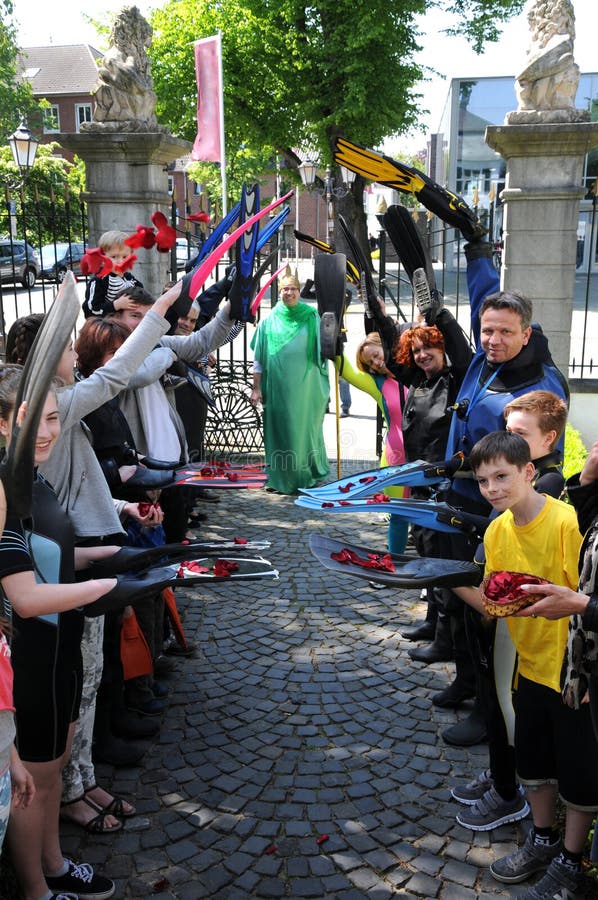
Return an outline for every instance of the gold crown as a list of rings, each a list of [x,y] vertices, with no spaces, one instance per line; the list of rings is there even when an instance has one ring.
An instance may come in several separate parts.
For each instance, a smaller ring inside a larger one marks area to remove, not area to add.
[[[299,290],[300,288],[300,284],[298,276],[297,269],[295,269],[295,273],[293,274],[289,263],[279,280],[279,290],[287,286],[291,286],[295,287]]]

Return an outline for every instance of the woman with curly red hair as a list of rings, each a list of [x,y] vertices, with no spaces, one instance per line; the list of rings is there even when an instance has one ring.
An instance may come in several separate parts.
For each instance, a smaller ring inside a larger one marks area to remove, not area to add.
[[[403,333],[395,349],[394,360],[403,381],[410,386],[403,414],[403,434],[406,458],[409,462],[421,459],[433,462],[444,458],[453,405],[472,356],[469,342],[455,319],[447,309],[443,308],[437,313],[434,325],[417,324]],[[464,632],[457,625],[457,617],[452,617],[442,588],[427,591],[428,610],[425,622],[411,629],[403,629],[401,634],[411,640],[434,640],[428,647],[410,649],[409,657],[422,662],[446,661],[455,657],[459,668],[464,670],[469,657],[466,651]],[[418,553],[423,556],[439,556],[438,532],[414,525],[412,531]],[[425,500],[429,495],[429,488],[412,489],[412,495]],[[464,672],[464,679],[473,686],[473,672]]]

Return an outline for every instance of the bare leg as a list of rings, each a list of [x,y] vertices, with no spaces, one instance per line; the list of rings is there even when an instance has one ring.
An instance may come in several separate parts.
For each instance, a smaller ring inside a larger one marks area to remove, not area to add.
[[[564,843],[565,848],[572,853],[579,853],[583,851],[588,834],[594,818],[594,813],[587,813],[567,807]]]
[[[36,792],[30,805],[24,809],[13,809],[9,820],[8,833],[12,859],[25,900],[37,900],[49,891],[42,864],[42,855],[46,864],[46,850],[51,844],[47,840],[47,831],[58,833],[58,815],[60,799],[61,781],[60,777],[61,759],[45,763],[37,763],[23,762],[35,781]],[[62,855],[58,846],[58,859],[53,857],[52,868],[57,871],[62,864]],[[56,846],[54,840],[51,845]]]
[[[546,784],[534,789],[526,791],[526,797],[531,807],[534,826],[538,828],[546,828],[553,827],[555,822],[555,809],[557,790],[556,785]]]

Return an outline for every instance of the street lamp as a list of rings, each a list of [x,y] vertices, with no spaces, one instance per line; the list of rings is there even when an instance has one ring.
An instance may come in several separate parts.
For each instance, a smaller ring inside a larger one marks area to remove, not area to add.
[[[34,163],[39,142],[32,136],[24,119],[22,119],[20,125],[16,130],[8,139],[14,162],[19,169],[20,179],[17,181],[11,181],[7,186],[11,189],[15,190],[23,186]]]
[[[297,167],[304,185],[310,193],[315,193],[325,198],[327,206],[327,215],[326,232],[327,240],[330,233],[333,220],[333,198],[341,199],[347,196],[356,177],[355,173],[343,166],[339,166],[340,178],[338,183],[329,166],[323,179],[317,175],[319,166],[316,159],[308,157]]]

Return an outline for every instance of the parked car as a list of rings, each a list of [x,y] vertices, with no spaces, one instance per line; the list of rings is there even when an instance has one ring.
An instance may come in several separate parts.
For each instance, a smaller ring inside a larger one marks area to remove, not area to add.
[[[61,283],[66,273],[70,268],[77,276],[81,274],[80,264],[86,248],[83,242],[61,242],[56,244],[46,244],[41,249],[41,274],[44,279]]]
[[[33,288],[40,271],[40,263],[37,253],[31,245],[22,240],[16,239],[0,238],[0,276],[2,282],[21,283],[24,287]]]
[[[184,269],[187,263],[188,262],[196,257],[198,250],[198,246],[191,242],[189,244],[186,238],[176,238],[176,254],[177,270]]]

